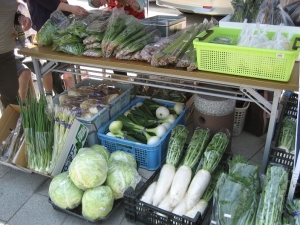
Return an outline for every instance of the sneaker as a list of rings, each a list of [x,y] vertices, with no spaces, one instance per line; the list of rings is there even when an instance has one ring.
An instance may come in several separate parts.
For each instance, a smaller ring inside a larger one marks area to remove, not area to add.
[[[31,76],[33,81],[37,81],[37,79],[36,75],[32,72],[31,71]]]

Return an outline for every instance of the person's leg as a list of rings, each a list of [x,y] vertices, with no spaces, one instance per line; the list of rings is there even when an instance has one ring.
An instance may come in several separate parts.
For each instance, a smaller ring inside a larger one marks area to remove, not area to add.
[[[1,100],[4,108],[5,108],[10,104],[18,104],[18,89],[19,87],[17,70],[15,57],[14,55],[14,51],[11,51],[6,53],[0,54],[0,90]]]
[[[43,80],[43,84],[45,91],[46,95],[52,95],[52,91],[54,91],[55,94],[59,94],[63,92],[64,90],[63,85],[63,81],[61,78],[60,74],[56,72],[52,72],[43,77],[42,82]],[[41,65],[44,65],[47,61],[44,60],[40,60]]]
[[[24,64],[22,64],[22,62],[18,60],[16,60],[17,62],[17,67],[19,78],[19,95],[22,102],[25,102],[26,98],[26,96],[29,94],[33,96],[31,97],[36,97],[32,79],[31,76],[31,72],[29,68]]]
[[[57,72],[52,72],[53,86],[53,90],[55,94],[62,94],[60,93],[64,92],[64,84],[62,78],[61,79],[62,74]]]
[[[48,74],[42,78],[42,80],[46,95],[47,94],[51,94],[52,96],[53,82],[52,73],[50,73]]]

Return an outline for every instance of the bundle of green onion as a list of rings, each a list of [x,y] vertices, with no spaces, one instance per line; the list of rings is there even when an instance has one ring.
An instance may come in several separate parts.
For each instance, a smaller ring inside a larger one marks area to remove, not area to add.
[[[53,135],[53,119],[52,115],[47,112],[47,102],[45,96],[40,96],[39,100],[31,96],[28,96],[24,104],[20,104],[20,109],[22,120],[22,124],[24,129],[25,135],[26,150],[27,158],[27,167],[35,171],[45,174],[49,173],[50,166],[50,162],[52,157]]]

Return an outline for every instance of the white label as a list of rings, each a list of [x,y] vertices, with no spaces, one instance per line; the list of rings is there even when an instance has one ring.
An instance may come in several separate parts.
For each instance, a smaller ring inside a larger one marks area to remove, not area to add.
[[[217,222],[212,220],[211,219],[211,224],[217,224]]]
[[[284,54],[282,53],[276,53],[276,57],[279,58],[284,58]]]
[[[229,218],[231,218],[231,215],[229,214],[224,214],[224,217]]]

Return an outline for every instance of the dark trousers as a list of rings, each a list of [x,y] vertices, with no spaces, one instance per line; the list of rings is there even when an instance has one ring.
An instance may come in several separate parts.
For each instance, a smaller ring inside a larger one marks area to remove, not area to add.
[[[16,62],[15,58],[14,51],[11,51],[6,53],[0,54],[0,89],[1,101],[4,108],[5,108],[10,104],[18,104],[18,88],[19,90],[18,76]]]

